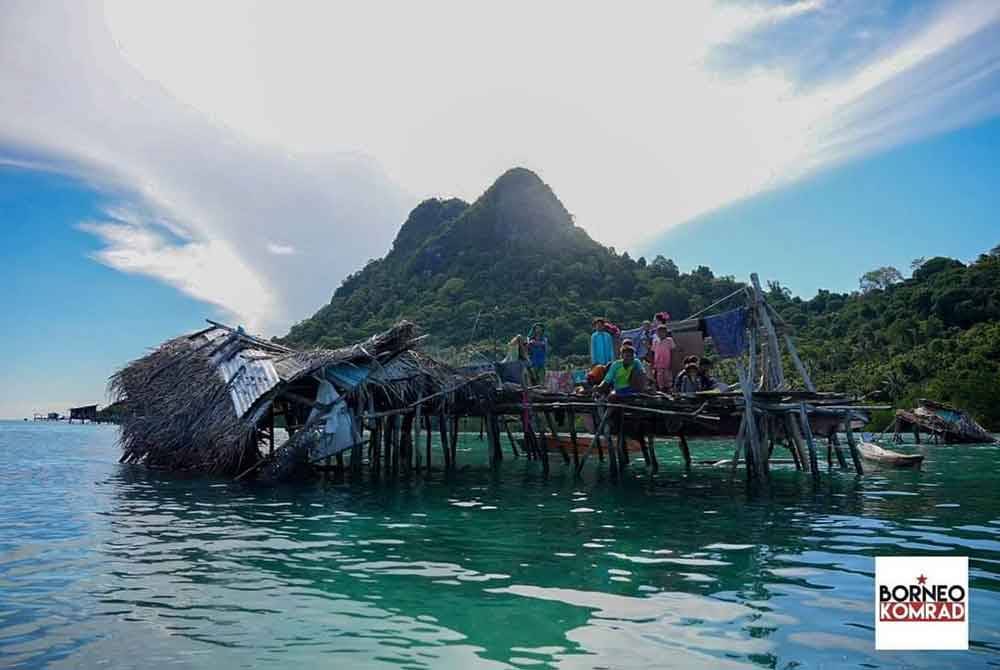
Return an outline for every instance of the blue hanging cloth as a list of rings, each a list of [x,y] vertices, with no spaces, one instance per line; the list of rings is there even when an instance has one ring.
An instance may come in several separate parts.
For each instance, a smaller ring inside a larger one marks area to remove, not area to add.
[[[719,356],[723,358],[738,357],[746,350],[746,330],[747,312],[746,308],[742,307],[721,314],[703,319],[706,334],[711,337]]]

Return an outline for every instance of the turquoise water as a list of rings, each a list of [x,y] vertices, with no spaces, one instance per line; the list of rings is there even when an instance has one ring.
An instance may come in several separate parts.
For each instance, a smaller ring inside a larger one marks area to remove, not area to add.
[[[391,483],[335,483],[268,489],[222,481],[163,475],[117,464],[114,427],[0,422],[0,666],[48,667],[373,667],[440,668],[519,667],[617,668],[1000,667],[1000,478],[995,447],[903,447],[927,454],[924,471],[872,471],[861,479],[836,472],[815,488],[807,476],[779,470],[767,491],[750,490],[726,470],[700,466],[685,475],[675,446],[660,441],[661,474],[650,479],[634,459],[628,481],[616,484],[591,462],[579,483],[555,460],[547,481],[536,464],[507,457],[498,475],[487,470],[485,446],[472,435],[463,438],[457,475]],[[970,555],[970,652],[878,652],[873,651],[873,556],[890,554]],[[729,456],[730,444],[695,443],[695,459]]]

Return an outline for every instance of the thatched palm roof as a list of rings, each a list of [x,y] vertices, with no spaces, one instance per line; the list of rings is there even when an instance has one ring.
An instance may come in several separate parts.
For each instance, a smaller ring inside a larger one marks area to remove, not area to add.
[[[221,324],[170,340],[111,376],[109,393],[125,407],[121,430],[122,462],[141,462],[151,467],[232,474],[260,460],[260,430],[277,398],[307,411],[312,397],[295,393],[317,383],[311,377],[328,366],[362,370],[365,382],[354,388],[342,389],[342,394],[352,394],[351,403],[356,412],[368,406],[403,406],[456,383],[460,373],[411,348],[416,339],[416,326],[404,321],[364,342],[340,349],[295,351]]]

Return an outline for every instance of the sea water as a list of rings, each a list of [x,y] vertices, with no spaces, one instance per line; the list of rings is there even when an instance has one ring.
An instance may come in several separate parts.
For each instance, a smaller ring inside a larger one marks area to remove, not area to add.
[[[900,450],[927,456],[922,471],[871,469],[862,477],[834,470],[815,485],[808,475],[776,467],[768,487],[750,487],[727,469],[700,465],[685,473],[675,442],[659,441],[660,473],[651,477],[634,457],[624,481],[613,481],[593,455],[579,481],[555,454],[548,479],[538,463],[506,456],[498,473],[489,471],[484,441],[464,434],[459,449],[460,472],[399,481],[327,482],[270,488],[209,478],[171,475],[118,464],[117,429],[111,426],[0,422],[0,667],[187,667],[498,668],[983,667],[1000,665],[1000,477],[995,446],[905,446]],[[875,652],[873,640],[873,557],[881,555],[966,555],[970,557],[970,650],[966,652]],[[731,456],[731,442],[693,442],[695,460]]]

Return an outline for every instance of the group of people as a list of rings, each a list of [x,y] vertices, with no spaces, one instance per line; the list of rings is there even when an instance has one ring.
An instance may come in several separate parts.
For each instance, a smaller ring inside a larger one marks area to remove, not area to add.
[[[625,332],[603,317],[593,318],[593,331],[590,341],[590,356],[592,367],[586,378],[600,392],[611,391],[619,395],[648,391],[650,386],[663,393],[691,393],[714,390],[727,391],[727,387],[712,376],[713,362],[708,357],[689,356],[684,359],[682,369],[675,377],[672,372],[674,351],[678,348],[670,330],[670,314],[659,311],[651,321],[644,321],[641,327],[632,331]],[[509,343],[504,363],[519,361],[524,364],[524,385],[544,385],[549,345],[543,324],[534,323],[528,337],[517,335]]]

